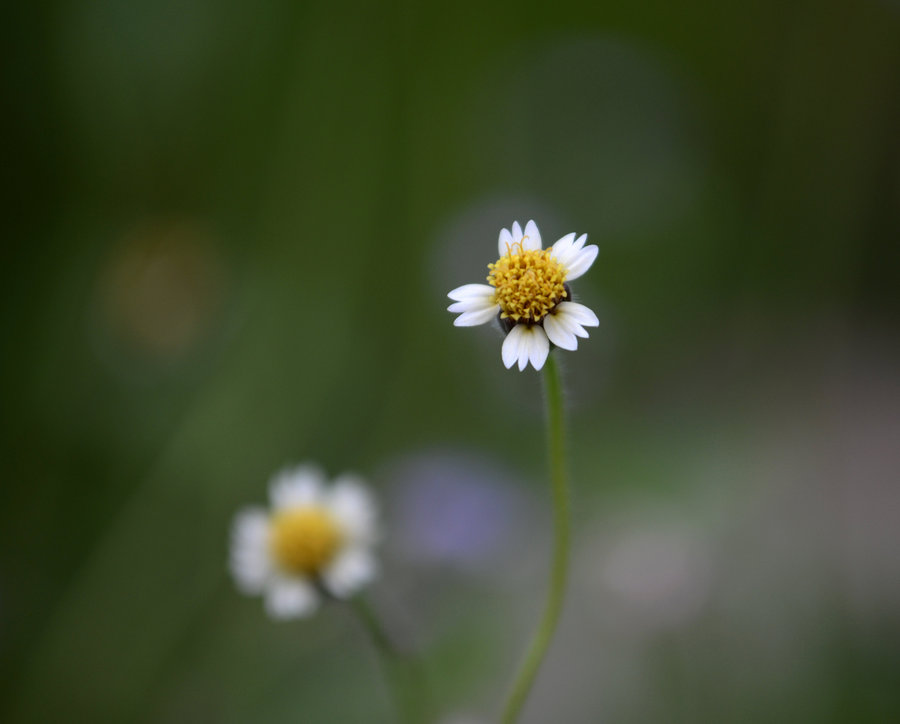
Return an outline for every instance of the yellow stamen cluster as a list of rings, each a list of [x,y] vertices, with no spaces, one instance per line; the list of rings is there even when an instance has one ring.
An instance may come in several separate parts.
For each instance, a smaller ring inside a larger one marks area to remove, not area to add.
[[[537,323],[567,297],[564,285],[566,271],[551,255],[549,250],[526,250],[518,243],[508,247],[507,254],[488,266],[491,274],[486,278],[490,285],[496,288],[495,298],[501,310],[501,318],[511,318],[516,322]]]
[[[275,514],[271,519],[269,544],[272,555],[282,568],[292,573],[314,576],[318,575],[334,556],[341,544],[343,536],[338,524],[328,512],[319,508],[308,506],[288,509]]]

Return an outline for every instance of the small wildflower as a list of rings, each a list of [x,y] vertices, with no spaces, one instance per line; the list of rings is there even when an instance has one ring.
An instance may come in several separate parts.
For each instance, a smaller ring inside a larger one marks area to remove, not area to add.
[[[577,349],[577,337],[589,337],[584,327],[599,325],[598,317],[587,307],[573,301],[568,282],[580,277],[590,268],[598,253],[598,247],[594,245],[584,246],[588,235],[569,234],[556,241],[550,249],[542,249],[541,237],[535,221],[528,221],[523,232],[518,222],[513,223],[512,230],[502,229],[499,236],[499,259],[488,266],[487,284],[468,284],[452,290],[448,295],[455,303],[448,306],[448,311],[461,314],[454,321],[454,326],[473,326],[486,323],[497,317],[506,333],[501,356],[507,369],[517,363],[521,372],[530,362],[537,371],[542,368],[549,353],[551,342],[562,349],[573,350]]]
[[[347,598],[373,579],[378,568],[371,549],[377,538],[376,506],[367,488],[357,477],[349,475],[339,476],[328,489],[322,472],[309,464],[280,471],[270,480],[269,493],[271,508],[251,507],[241,510],[235,517],[231,531],[230,568],[238,589],[249,595],[264,594],[266,610],[272,618],[283,619],[309,616],[316,610],[323,595]]]

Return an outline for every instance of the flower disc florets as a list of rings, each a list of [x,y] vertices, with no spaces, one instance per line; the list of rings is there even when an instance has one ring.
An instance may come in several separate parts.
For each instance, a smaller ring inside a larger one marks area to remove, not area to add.
[[[488,266],[491,273],[487,278],[488,283],[496,289],[495,297],[501,311],[501,318],[510,318],[516,322],[537,323],[567,297],[565,285],[566,271],[562,265],[554,259],[549,250],[525,250],[519,242],[509,246],[507,254]]]
[[[331,561],[338,550],[344,537],[339,524],[326,510],[310,506],[292,508],[279,512],[273,516],[270,525],[270,533],[269,544],[273,557],[286,572],[311,576],[318,576]]]

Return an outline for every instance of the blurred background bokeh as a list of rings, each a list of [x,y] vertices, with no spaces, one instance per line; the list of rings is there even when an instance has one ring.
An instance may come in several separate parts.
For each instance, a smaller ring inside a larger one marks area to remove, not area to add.
[[[503,370],[497,329],[454,330],[445,292],[485,276],[501,226],[535,217],[548,243],[570,231],[587,232],[601,255],[575,290],[603,321],[576,353],[562,353],[569,404],[576,552],[564,624],[524,715],[527,722],[900,722],[900,4],[894,0],[458,3],[442,8],[411,3],[94,0],[13,5],[2,30],[5,205],[2,253],[2,433],[0,472],[0,717],[5,722],[391,722],[392,714],[370,645],[348,611],[335,605],[308,621],[277,624],[233,588],[226,571],[228,526],[238,506],[264,501],[268,476],[287,462],[315,459],[333,474],[350,469],[368,476],[380,495],[386,526],[383,574],[370,596],[397,635],[425,652],[438,722],[491,722],[541,606],[549,530],[539,375]]]

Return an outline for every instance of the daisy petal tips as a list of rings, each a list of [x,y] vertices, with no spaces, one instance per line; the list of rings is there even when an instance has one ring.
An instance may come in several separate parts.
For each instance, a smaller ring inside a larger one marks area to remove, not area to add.
[[[543,367],[552,345],[567,350],[577,350],[577,338],[589,337],[584,327],[598,326],[599,322],[595,314],[587,307],[572,301],[569,282],[583,275],[591,266],[599,253],[596,245],[586,245],[587,235],[567,234],[547,249],[543,249],[541,235],[535,222],[531,220],[522,228],[518,222],[513,222],[511,229],[501,229],[498,240],[499,260],[488,265],[487,284],[467,284],[452,290],[448,295],[453,302],[447,310],[459,315],[454,321],[455,326],[477,326],[498,318],[506,336],[501,349],[501,359],[507,368],[517,365],[520,371],[530,364],[538,371]]]
[[[274,619],[302,618],[312,615],[321,603],[323,593],[340,598],[352,596],[375,577],[378,567],[371,548],[378,539],[376,504],[361,480],[349,475],[341,476],[329,488],[321,471],[309,464],[277,472],[270,482],[270,508],[257,507],[247,508],[237,514],[232,525],[229,560],[229,567],[238,589],[248,595],[263,595],[267,613]]]
[[[473,326],[483,324],[492,320],[497,313],[497,309],[494,299],[494,289],[490,286],[478,284],[469,284],[453,290],[447,295],[456,302],[448,307],[448,311],[455,313],[461,313],[454,322],[455,326]]]

